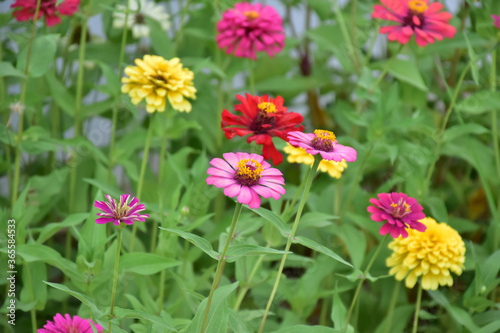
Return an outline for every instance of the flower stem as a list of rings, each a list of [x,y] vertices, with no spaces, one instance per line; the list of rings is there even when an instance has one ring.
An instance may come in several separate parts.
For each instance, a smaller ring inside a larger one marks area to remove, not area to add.
[[[249,59],[249,77],[248,77],[250,89],[250,92],[253,96],[255,93],[255,86],[254,67],[254,63],[252,59]]]
[[[495,159],[497,171],[497,175],[500,179],[500,152],[498,140],[499,140],[498,131],[497,118],[497,114],[498,110],[494,109],[492,112],[492,126],[493,142],[495,153]],[[491,61],[491,75],[490,80],[491,88],[492,92],[496,92],[496,69],[497,53],[496,49],[492,52]],[[499,244],[499,226],[495,226],[494,231],[495,229],[493,244],[493,252],[497,251]],[[495,303],[497,295],[497,288],[494,288],[491,295],[491,298]],[[497,202],[497,216],[500,212],[500,197]],[[498,224],[500,221],[496,221]]]
[[[348,332],[347,331],[349,324],[350,319],[361,289],[362,285],[366,278],[368,273],[374,262],[377,257],[382,249],[385,243],[389,236],[389,234],[387,234],[379,245],[375,253],[371,259],[368,265],[363,274],[361,279],[358,284],[355,294],[350,306],[347,317],[346,324],[345,329],[344,327],[344,332]]]
[[[207,302],[203,321],[202,326],[200,332],[204,333],[208,318],[211,302],[215,291],[220,283],[222,276],[225,264],[225,259],[228,248],[231,241],[233,237],[236,225],[238,221],[242,208],[242,204],[238,202],[236,204],[234,213],[229,232],[222,252],[219,259],[216,270],[215,275],[209,295]]]
[[[117,286],[118,270],[119,264],[120,254],[122,239],[122,229],[118,230],[118,234],[117,249],[115,257],[115,263],[113,279],[113,285],[111,302],[110,311],[110,315],[111,317],[109,323],[108,329],[108,333],[111,333],[112,325],[111,321],[113,318],[116,293]]]
[[[18,131],[18,135],[16,148],[14,177],[12,191],[11,204],[13,208],[17,200],[20,172],[21,153],[20,144],[22,140],[23,132],[23,124],[24,116],[22,110],[19,114]],[[35,35],[36,29],[36,24],[38,20],[38,16],[41,4],[41,0],[37,0],[35,12],[33,19],[33,22],[26,60],[25,73],[24,71],[25,76],[22,83],[19,104],[20,102],[21,107],[25,107],[25,102],[28,78],[30,61],[33,43]]]
[[[398,297],[400,288],[400,284],[399,281],[396,281],[393,292],[391,298],[388,311],[387,312],[386,323],[384,331],[384,333],[388,333],[392,332],[390,330],[393,316]]]
[[[419,283],[417,298],[416,308],[414,318],[413,328],[412,333],[417,333],[419,314],[421,305],[422,291],[422,285],[423,284]]]
[[[369,91],[370,94],[373,94],[374,91],[382,81],[388,72],[391,66],[401,51],[403,47],[403,45],[401,45],[397,52],[394,54],[386,64],[381,74],[377,80],[372,86]]]
[[[288,238],[286,246],[284,251],[289,251],[290,248],[299,224],[303,209],[307,200],[308,195],[315,175],[317,171],[319,164],[322,159],[320,155],[316,155],[315,160],[313,165],[309,171],[307,176],[305,180],[305,186],[294,222],[291,233]],[[278,271],[274,285],[265,310],[258,332],[262,333],[263,331],[268,314],[275,295],[277,291],[278,287],[287,257],[287,253],[285,253],[282,258]]]
[[[166,150],[168,139],[169,138],[165,135],[163,138],[161,146],[159,158],[158,177],[158,187],[159,189],[163,188],[163,174],[164,162]],[[153,228],[151,236],[151,245],[150,252],[155,253],[157,245],[158,237],[158,222],[154,220]],[[163,219],[163,198],[160,194],[158,195],[159,199],[160,223]]]
[[[112,131],[110,141],[109,155],[108,178],[109,183],[113,177],[113,170],[115,162],[113,157],[114,152],[116,137],[116,133],[118,113],[118,104],[115,103],[112,113]],[[124,21],[124,28],[122,34],[121,45],[119,57],[118,70],[118,76],[121,77],[122,73],[122,65],[124,61],[125,49],[127,43],[127,39],[128,29],[127,30],[129,15],[130,0],[126,0],[126,9]]]
[[[140,200],[144,179],[145,171],[148,160],[149,150],[153,131],[155,114],[153,114],[150,118],[147,136],[144,151],[144,155],[143,155],[138,184],[137,195],[137,199]],[[137,230],[137,224],[134,224],[133,227],[132,236],[130,244],[129,252],[133,252]]]

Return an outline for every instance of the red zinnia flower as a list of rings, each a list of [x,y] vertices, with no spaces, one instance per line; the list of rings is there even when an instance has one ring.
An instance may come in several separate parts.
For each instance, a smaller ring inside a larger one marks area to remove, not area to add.
[[[499,29],[500,29],[500,16],[496,15],[495,16],[494,14],[490,16],[492,17],[494,21],[494,25]]]
[[[247,139],[248,143],[255,141],[263,146],[262,154],[266,160],[272,159],[275,165],[282,163],[283,157],[273,144],[272,137],[278,137],[288,142],[287,133],[291,131],[303,131],[304,127],[301,124],[303,117],[299,113],[293,112],[287,112],[287,108],[283,106],[283,97],[269,98],[267,94],[261,97],[246,94],[246,98],[240,95],[235,96],[242,103],[235,106],[235,111],[241,112],[241,116],[232,114],[224,109],[222,113],[222,120],[221,124],[227,138],[230,139],[237,135],[240,136],[250,135]]]
[[[392,41],[397,41],[402,44],[407,44],[415,33],[416,42],[419,46],[423,47],[430,43],[434,43],[435,39],[440,40],[444,37],[451,38],[456,34],[456,28],[448,24],[453,15],[448,12],[439,12],[444,8],[443,4],[437,2],[429,3],[429,0],[381,0],[383,5],[375,5],[372,17],[397,22],[396,25],[380,27],[380,33],[384,34],[388,33],[388,39]]]
[[[77,11],[80,0],[65,0],[56,7],[57,0],[41,0],[40,9],[39,8],[38,19],[44,14],[46,23],[48,26],[52,26],[61,22],[61,19],[58,14],[68,16],[70,16]],[[13,12],[13,16],[19,21],[27,21],[33,19],[36,11],[37,0],[16,0],[14,4],[11,5],[11,8],[22,7]]]

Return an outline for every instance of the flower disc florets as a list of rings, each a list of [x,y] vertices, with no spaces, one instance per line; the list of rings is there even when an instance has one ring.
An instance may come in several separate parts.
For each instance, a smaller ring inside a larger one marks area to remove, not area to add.
[[[313,155],[320,154],[324,160],[332,160],[338,162],[345,160],[347,162],[354,162],[357,158],[357,151],[351,147],[339,145],[333,132],[324,130],[315,130],[314,133],[304,133],[296,131],[288,133],[288,140],[291,145],[295,147],[299,147],[305,149],[307,153]]]
[[[334,148],[333,146],[336,138],[333,132],[324,130],[316,130],[314,131],[315,137],[311,143],[312,145],[315,149],[320,150],[327,152],[331,152],[335,149]]]
[[[237,170],[235,174],[234,179],[238,181],[239,184],[246,186],[252,186],[258,183],[259,180],[264,169],[260,163],[253,159],[244,159],[239,161],[237,166]]]

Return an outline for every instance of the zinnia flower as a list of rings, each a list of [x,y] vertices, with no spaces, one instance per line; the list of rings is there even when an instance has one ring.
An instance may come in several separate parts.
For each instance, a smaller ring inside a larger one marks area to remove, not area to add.
[[[421,277],[421,284],[423,289],[428,290],[436,290],[439,285],[443,286],[447,285],[452,287],[453,283],[450,271],[460,276],[464,267],[466,249],[463,241],[458,232],[445,223],[437,223],[433,218],[425,218],[420,221],[428,227],[424,232],[408,229],[409,236],[406,238],[397,238],[390,243],[389,247],[393,252],[390,257],[386,259],[386,265],[391,268],[389,274],[394,275],[399,282],[405,279],[405,285],[409,288],[413,288],[417,281],[417,277]]]
[[[312,166],[314,162],[314,156],[306,152],[303,148],[295,147],[289,144],[283,149],[288,154],[287,161],[290,163],[300,163]],[[318,169],[322,172],[328,172],[330,177],[339,179],[341,176],[343,171],[347,168],[347,164],[345,160],[338,162],[327,160],[322,160],[319,164]]]
[[[490,16],[492,17],[494,21],[494,25],[499,29],[500,29],[500,16],[496,15],[495,16],[494,14]]]
[[[121,89],[123,93],[128,93],[133,104],[139,104],[144,98],[146,101],[146,110],[151,113],[155,111],[164,112],[166,105],[165,99],[167,97],[173,109],[180,111],[190,112],[192,108],[191,103],[185,98],[190,98],[195,99],[196,90],[192,81],[194,77],[193,72],[186,68],[183,68],[179,58],[174,58],[167,60],[160,56],[150,55],[145,55],[143,59],[135,59],[136,66],[128,66],[125,70],[125,74],[130,77],[122,77],[123,85]]]
[[[367,207],[367,211],[372,213],[371,218],[373,221],[380,222],[388,221],[379,229],[380,235],[385,235],[390,232],[392,238],[396,238],[401,235],[404,238],[409,237],[406,228],[414,229],[420,232],[424,232],[426,229],[425,225],[418,221],[426,217],[424,215],[422,206],[418,204],[417,200],[402,193],[382,193],[378,194],[379,200],[373,198],[369,200],[374,206]]]
[[[222,14],[222,18],[217,24],[217,41],[219,48],[226,49],[226,54],[233,54],[238,57],[249,58],[256,60],[256,51],[266,51],[271,58],[275,53],[280,52],[284,46],[285,35],[284,33],[282,19],[273,7],[259,3],[253,4],[246,2],[236,3],[234,8],[226,11]]]
[[[271,159],[275,165],[280,164],[284,158],[274,145],[271,137],[279,137],[287,142],[287,134],[291,131],[302,131],[304,127],[301,124],[303,118],[299,113],[293,112],[287,112],[287,108],[283,106],[283,98],[279,96],[275,98],[269,98],[267,94],[261,97],[247,94],[245,98],[237,94],[236,98],[242,103],[235,106],[235,111],[240,112],[242,115],[235,115],[226,110],[222,111],[222,120],[221,125],[227,138],[230,139],[237,135],[240,136],[250,135],[247,139],[248,144],[253,141],[264,146],[262,152],[265,160]]]
[[[97,331],[99,333],[103,332],[103,328],[98,324],[89,319],[83,319],[75,315],[72,319],[69,314],[65,314],[64,317],[59,313],[54,317],[53,321],[47,321],[47,324],[42,328],[37,330],[37,333],[93,333],[92,326],[93,324]]]
[[[452,39],[456,32],[456,28],[448,23],[452,16],[449,12],[441,12],[444,6],[438,2],[429,3],[429,0],[381,0],[384,6],[380,5],[375,5],[372,17],[390,21],[394,21],[398,25],[385,26],[380,28],[380,33],[384,34],[388,33],[388,39],[392,41],[397,41],[402,44],[407,44],[415,33],[416,42],[419,46],[423,47],[430,43],[434,43],[435,39],[440,40],[444,37]]]
[[[146,214],[138,214],[145,209],[145,205],[139,203],[138,198],[133,198],[129,206],[128,201],[131,195],[127,194],[121,195],[118,203],[110,195],[105,195],[108,201],[108,202],[95,200],[94,206],[104,213],[96,213],[100,217],[96,219],[96,223],[101,224],[112,222],[116,225],[119,226],[122,222],[131,226],[135,221],[140,221],[144,222],[145,218],[149,218],[150,216]]]
[[[148,17],[159,22],[164,31],[168,30],[170,26],[169,20],[169,16],[165,10],[164,6],[157,4],[153,1],[139,0],[129,0],[129,15],[126,29],[132,29],[132,33],[135,38],[148,37],[150,32],[149,26],[146,23],[146,17]],[[124,28],[125,24],[126,6],[121,4],[117,6],[118,11],[113,12],[113,27],[119,29]]]
[[[38,18],[44,16],[47,26],[52,26],[61,23],[61,19],[59,15],[71,16],[75,12],[78,10],[80,0],[66,0],[56,6],[57,0],[42,0],[39,9]],[[36,11],[37,4],[37,0],[17,0],[10,6],[13,8],[22,7],[13,12],[13,15],[17,21],[27,21],[33,19]]]
[[[344,160],[348,162],[354,162],[357,157],[357,153],[354,148],[338,144],[336,137],[333,132],[324,130],[315,130],[314,133],[304,133],[296,131],[288,133],[289,143],[294,146],[297,146],[306,150],[307,153],[312,155],[321,154],[322,158],[326,160],[332,160],[338,162]]]
[[[214,185],[219,188],[224,188],[224,194],[229,197],[237,197],[238,202],[248,205],[251,209],[256,209],[260,207],[261,201],[260,196],[267,198],[271,197],[277,200],[286,193],[284,186],[284,179],[281,172],[277,169],[271,167],[269,163],[265,162],[261,155],[238,152],[239,153],[227,153],[223,154],[224,159],[219,158],[215,158],[209,163],[213,166],[206,171],[209,176],[206,180],[208,185]]]

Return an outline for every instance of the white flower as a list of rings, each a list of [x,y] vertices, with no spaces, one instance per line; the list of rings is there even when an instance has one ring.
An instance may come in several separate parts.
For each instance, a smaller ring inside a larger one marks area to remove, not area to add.
[[[150,32],[149,27],[146,22],[146,16],[147,16],[159,22],[163,30],[168,30],[170,26],[169,20],[169,14],[167,14],[164,7],[152,1],[142,0],[129,0],[129,15],[127,25],[127,29],[132,29],[132,33],[135,38],[148,37]],[[119,29],[124,28],[125,24],[125,19],[126,5],[117,5],[117,11],[113,13],[113,27]]]

